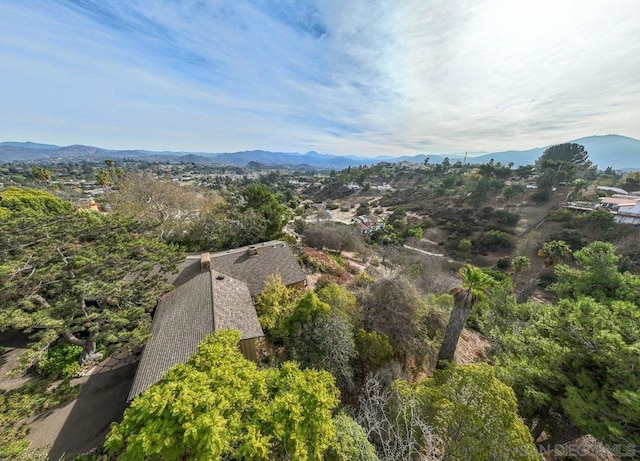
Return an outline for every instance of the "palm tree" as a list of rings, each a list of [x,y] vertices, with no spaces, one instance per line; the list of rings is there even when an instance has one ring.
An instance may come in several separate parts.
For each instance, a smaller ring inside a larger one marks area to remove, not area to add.
[[[557,262],[562,260],[571,254],[571,248],[565,241],[561,240],[556,240],[543,243],[542,248],[538,251],[538,256],[545,258],[545,268],[553,266]]]
[[[460,269],[459,273],[462,279],[462,285],[451,290],[454,300],[454,306],[447,326],[445,332],[444,338],[438,355],[437,364],[438,369],[446,367],[448,363],[453,362],[458,341],[475,302],[486,294],[489,288],[494,282],[493,278],[483,272],[479,269],[468,264],[465,267]]]

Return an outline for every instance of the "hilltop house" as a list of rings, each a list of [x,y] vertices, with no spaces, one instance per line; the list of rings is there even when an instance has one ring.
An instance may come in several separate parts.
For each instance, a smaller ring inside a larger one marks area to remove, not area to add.
[[[288,245],[280,241],[271,241],[255,245],[222,252],[189,255],[179,268],[172,281],[175,289],[159,300],[153,319],[150,338],[145,347],[128,397],[129,401],[160,380],[169,368],[179,363],[185,363],[196,351],[199,345],[208,334],[219,329],[231,328],[241,332],[240,350],[250,360],[256,360],[255,339],[264,336],[251,298],[263,291],[267,278],[272,274],[281,275],[284,285],[302,287],[306,284],[306,276]]]

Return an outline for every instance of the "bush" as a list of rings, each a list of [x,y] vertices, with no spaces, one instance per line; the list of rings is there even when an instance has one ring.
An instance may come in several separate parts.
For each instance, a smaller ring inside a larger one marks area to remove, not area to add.
[[[505,258],[501,258],[496,261],[496,268],[503,271],[506,271],[510,269],[512,263],[510,258],[506,257]]]
[[[586,245],[586,243],[583,238],[581,234],[574,230],[569,230],[565,229],[558,232],[554,233],[549,236],[545,241],[549,242],[552,241],[557,241],[561,240],[567,243],[573,251],[579,250]]]
[[[564,208],[562,209],[555,210],[549,214],[547,220],[554,222],[568,222],[572,221],[573,217],[573,212]]]
[[[512,239],[510,235],[502,231],[497,230],[493,230],[485,233],[481,238],[479,242],[480,246],[491,250],[504,249],[508,249],[513,247],[513,243]]]
[[[81,370],[78,361],[83,350],[80,346],[69,344],[64,344],[50,348],[44,358],[37,363],[38,372],[47,377],[71,377],[77,374]]]
[[[507,226],[515,226],[518,222],[520,218],[518,214],[510,212],[506,210],[497,209],[492,211],[492,216],[499,224]]]

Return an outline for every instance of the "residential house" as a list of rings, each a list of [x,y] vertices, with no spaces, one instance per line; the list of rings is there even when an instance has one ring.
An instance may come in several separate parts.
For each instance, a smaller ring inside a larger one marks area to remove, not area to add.
[[[131,400],[158,381],[174,365],[187,362],[207,335],[217,330],[231,328],[241,332],[240,350],[250,360],[256,360],[255,340],[264,335],[251,297],[263,291],[266,280],[273,274],[281,275],[284,285],[302,287],[306,284],[306,276],[288,245],[280,241],[272,241],[222,252],[188,255],[171,281],[176,288],[159,300],[153,319],[150,338],[145,347],[128,399]]]
[[[369,215],[361,215],[351,219],[351,223],[355,225],[359,232],[363,234],[371,234],[377,231],[385,228],[385,223],[379,219],[375,216]]]

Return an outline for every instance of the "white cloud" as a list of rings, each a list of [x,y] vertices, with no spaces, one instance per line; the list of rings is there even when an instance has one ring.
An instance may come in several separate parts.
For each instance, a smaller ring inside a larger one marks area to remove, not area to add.
[[[634,0],[533,1],[479,0],[376,2],[357,0],[232,2],[224,1],[199,2],[62,0],[58,2],[0,3],[0,16],[8,18],[0,32],[0,57],[11,71],[0,73],[0,91],[5,109],[0,116],[0,139],[27,139],[65,144],[79,142],[107,147],[213,151],[228,151],[254,148],[363,154],[382,154],[527,148],[594,134],[613,132],[640,138],[640,28],[635,20],[640,12],[640,4]]]

